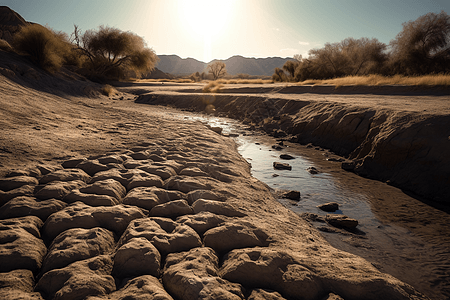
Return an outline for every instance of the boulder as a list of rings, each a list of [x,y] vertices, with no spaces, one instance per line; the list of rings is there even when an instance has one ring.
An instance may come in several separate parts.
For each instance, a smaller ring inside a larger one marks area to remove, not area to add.
[[[187,252],[169,254],[166,259],[163,276],[163,283],[169,293],[178,299],[188,300],[209,299],[224,299],[237,300],[244,299],[243,290],[242,286],[238,284],[229,282],[221,278],[218,274],[218,258],[211,248],[195,248]]]
[[[126,196],[123,200],[123,204],[133,205],[144,208],[144,209],[151,210],[154,206],[171,201],[184,198],[186,197],[184,193],[177,191],[166,190],[161,188],[153,187],[138,187],[131,190]]]
[[[142,210],[136,207],[124,205],[120,205],[109,207],[102,206],[98,207],[91,207],[81,202],[77,202],[62,210],[51,215],[44,224],[43,231],[45,237],[52,240],[63,231],[73,228],[83,228],[87,229],[97,227],[102,227],[114,232],[119,236],[120,236],[132,220],[146,217]]]
[[[286,163],[274,162],[273,161],[273,165],[274,169],[283,170],[292,170],[292,166]]]
[[[75,190],[74,190],[64,197],[63,201],[70,204],[71,203],[77,202],[79,201],[84,203],[90,206],[112,206],[120,204],[119,200],[114,197],[108,195],[88,194],[87,194],[80,192],[81,191],[77,189]]]
[[[120,203],[122,199],[126,194],[126,189],[117,181],[113,179],[105,179],[107,180],[96,181],[96,182],[85,187],[79,189],[80,193],[88,194],[105,195],[113,197]]]
[[[117,277],[121,278],[134,277],[144,275],[151,275],[159,277],[160,273],[161,256],[159,252],[150,241],[143,237],[139,237],[135,238],[132,238],[119,248],[117,250],[114,255],[114,263],[113,274]]]
[[[334,212],[338,210],[339,210],[339,204],[335,202],[330,202],[318,206],[316,207],[324,211],[329,212]]]
[[[113,267],[113,263],[109,255],[102,255],[81,261],[74,262],[66,267],[49,271],[42,276],[36,285],[35,290],[42,293],[46,299],[61,300],[66,300],[85,299],[89,296],[102,295],[108,294],[116,290],[114,278],[110,275]]]
[[[114,237],[112,232],[103,228],[96,227],[90,229],[74,228],[64,231],[55,238],[48,249],[48,252],[42,264],[41,275],[51,270],[63,268],[74,262],[90,258],[95,256],[109,253],[114,246]]]
[[[201,199],[197,199],[192,205],[193,210],[195,214],[205,211],[213,213],[218,215],[222,215],[232,217],[242,217],[247,215],[243,213],[234,208],[231,204],[223,202]]]
[[[217,215],[207,211],[203,211],[193,215],[187,215],[177,218],[176,222],[178,223],[187,225],[192,228],[201,236],[208,230],[217,226],[228,220],[229,218],[222,215]]]
[[[27,185],[36,185],[38,184],[38,180],[34,177],[26,176],[15,176],[17,177],[0,178],[0,190],[7,192],[21,187]]]
[[[165,290],[159,279],[150,275],[144,275],[131,279],[127,280],[123,287],[116,291],[108,295],[102,296],[92,296],[87,298],[86,300],[147,300],[151,299],[160,300],[174,300]]]
[[[226,222],[217,227],[210,229],[204,233],[204,245],[213,249],[220,254],[223,254],[233,249],[261,246],[267,246],[268,244],[267,240],[268,236],[264,231],[247,222],[237,221],[229,221],[231,222]]]
[[[327,214],[326,218],[324,219],[331,225],[337,227],[342,227],[350,229],[354,228],[358,225],[358,221],[355,219],[349,218],[349,217],[345,215],[335,214]]]
[[[191,206],[189,206],[189,203],[185,200],[180,199],[157,205],[151,209],[150,214],[150,216],[157,217],[161,217],[176,218],[176,217],[185,215],[189,214],[193,214],[193,210]]]
[[[0,272],[9,272],[13,270],[22,269],[30,270],[35,273],[41,268],[43,259],[47,251],[47,249],[39,234],[39,227],[42,226],[42,221],[36,217],[30,216],[28,217],[11,219],[0,221]]]
[[[91,177],[85,172],[83,170],[74,168],[75,169],[65,169],[57,170],[48,174],[45,175],[39,180],[40,184],[46,184],[53,181],[69,181],[80,180],[84,182],[89,182],[89,181]]]
[[[285,252],[273,250],[266,248],[253,248],[251,249],[239,249],[229,252],[225,258],[223,265],[219,273],[221,277],[230,281],[239,283],[246,287],[257,287],[276,291],[287,298],[298,299],[300,294],[302,299],[316,299],[323,295],[323,289],[322,284],[317,275],[306,267],[296,261],[292,256]]]
[[[39,218],[44,221],[52,214],[66,207],[65,203],[59,200],[53,199],[42,201],[38,201],[36,198],[28,196],[20,196],[11,200],[2,206],[0,208],[0,219],[4,219],[20,217],[31,216],[35,216]]]
[[[149,218],[137,219],[131,222],[119,241],[117,246],[120,247],[133,238],[144,238],[151,242],[159,251],[163,255],[167,255],[168,253],[185,251],[202,245],[201,239],[193,229],[186,225],[177,223],[168,218]]]
[[[76,180],[74,181],[65,182],[59,181],[52,181],[46,185],[35,194],[36,198],[41,200],[45,200],[53,198],[56,199],[61,200],[73,190],[81,188],[86,186],[86,183],[80,180]]]

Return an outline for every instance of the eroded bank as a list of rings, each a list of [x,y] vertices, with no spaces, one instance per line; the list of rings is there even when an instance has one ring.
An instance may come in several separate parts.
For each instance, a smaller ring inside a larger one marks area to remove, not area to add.
[[[297,143],[311,143],[329,149],[339,155],[347,157],[344,167],[360,175],[386,182],[428,200],[448,204],[450,200],[450,115],[448,96],[439,96],[422,98],[409,95],[392,97],[376,95],[369,97],[360,94],[335,97],[328,96],[312,97],[308,94],[299,94],[288,97],[280,93],[252,94],[220,94],[209,94],[154,91],[140,95],[135,102],[159,105],[167,105],[183,109],[211,112],[241,120],[257,129],[261,129],[276,137],[281,137]]]

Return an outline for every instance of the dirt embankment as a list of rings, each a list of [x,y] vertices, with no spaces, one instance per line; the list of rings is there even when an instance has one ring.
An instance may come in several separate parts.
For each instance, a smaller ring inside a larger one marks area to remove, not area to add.
[[[169,92],[159,91],[140,95],[135,102],[159,105],[169,105],[179,108],[200,111],[211,111],[241,120],[274,136],[301,143],[311,143],[328,149],[351,160],[345,167],[363,176],[387,182],[426,199],[450,204],[450,142],[450,101],[448,101],[449,89],[442,88],[422,90],[402,87],[395,91],[392,87],[388,89],[392,96],[383,95],[382,90],[378,87],[364,95],[362,87],[327,95],[319,92],[328,88],[316,89],[318,94],[304,93],[298,87],[288,88],[281,87],[278,91],[262,91],[266,94],[236,94],[242,92],[250,93],[252,88],[224,90],[227,94],[208,94]]]

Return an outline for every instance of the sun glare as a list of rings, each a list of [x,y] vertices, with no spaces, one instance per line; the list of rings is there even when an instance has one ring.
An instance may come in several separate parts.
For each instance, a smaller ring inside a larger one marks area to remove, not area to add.
[[[204,43],[204,61],[208,63],[211,59],[212,43],[215,39],[219,39],[229,25],[230,15],[234,7],[235,1],[229,0],[225,1],[217,0],[181,0],[179,7],[181,19],[180,20],[182,26],[190,36],[193,42]]]

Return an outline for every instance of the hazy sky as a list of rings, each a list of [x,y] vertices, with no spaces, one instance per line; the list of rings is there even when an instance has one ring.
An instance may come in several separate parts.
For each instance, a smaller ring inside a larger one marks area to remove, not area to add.
[[[20,14],[25,20],[49,26],[56,30],[71,33],[75,23],[83,30],[94,29],[101,25],[109,25],[125,31],[131,31],[143,37],[149,47],[153,48],[157,54],[176,54],[183,58],[190,57],[207,62],[213,59],[225,59],[235,55],[241,55],[247,57],[291,57],[295,54],[307,55],[308,50],[321,47],[327,42],[338,42],[348,37],[359,38],[364,37],[375,38],[387,44],[401,31],[403,23],[430,12],[438,13],[443,10],[450,15],[450,0],[251,0],[105,0],[0,0],[0,5],[6,5]]]

